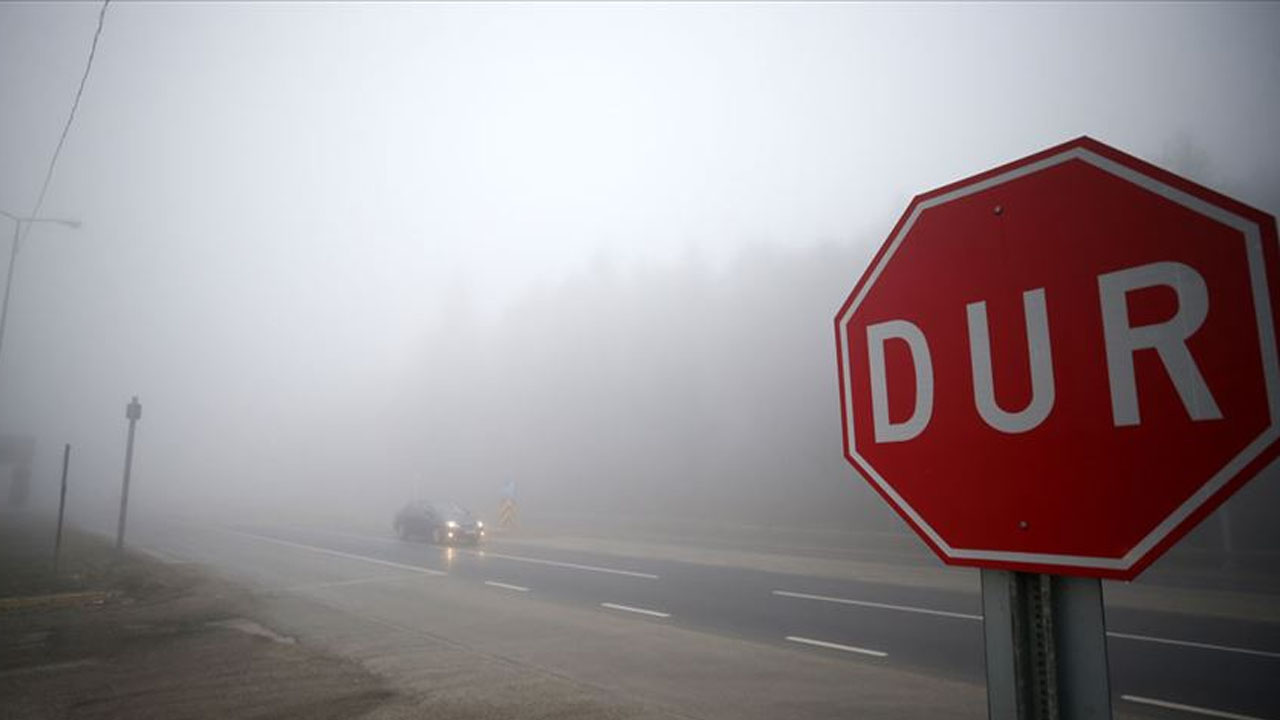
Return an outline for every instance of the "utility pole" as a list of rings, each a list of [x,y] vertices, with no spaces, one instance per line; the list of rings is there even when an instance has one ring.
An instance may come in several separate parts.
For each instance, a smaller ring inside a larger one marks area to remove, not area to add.
[[[118,551],[123,548],[126,525],[131,468],[136,425],[141,416],[142,407],[138,400],[137,396],[133,396],[131,402],[127,405],[126,414],[129,424],[119,519],[116,546]]]
[[[55,542],[53,567],[55,577],[58,572],[62,535],[67,487],[67,477],[71,447],[69,443],[64,445],[64,453],[61,480],[61,486]]]

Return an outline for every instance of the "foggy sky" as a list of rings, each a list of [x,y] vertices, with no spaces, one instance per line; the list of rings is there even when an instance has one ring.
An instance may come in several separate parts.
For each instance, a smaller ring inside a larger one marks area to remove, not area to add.
[[[834,437],[819,485],[841,472],[835,399],[829,318],[912,195],[1085,133],[1271,212],[1280,211],[1280,5],[607,4],[380,4],[118,3],[110,7],[94,68],[42,214],[83,220],[81,231],[38,226],[22,249],[0,369],[0,431],[37,433],[46,479],[62,442],[72,442],[83,492],[114,498],[129,395],[144,402],[137,470],[140,502],[221,504],[313,497],[339,507],[360,484],[382,504],[441,485],[488,499],[506,474],[556,477],[565,444],[547,418],[578,417],[561,429],[607,465],[603,439],[582,419],[606,401],[591,388],[633,393],[637,404],[653,389],[708,393],[681,415],[689,432],[653,435],[651,452],[677,454],[672,437],[699,442],[730,421],[766,424],[770,403],[729,401],[751,371],[691,374],[700,361],[731,354],[722,343],[766,343],[773,355],[745,352],[784,396],[791,376],[810,378],[792,405],[830,436],[793,442],[791,453],[817,453]],[[83,67],[99,7],[96,3],[0,4],[0,209],[30,211]],[[648,318],[655,357],[577,363],[563,353],[579,342],[603,352],[644,352],[603,338],[618,318]],[[763,313],[784,289],[767,267],[798,267],[791,314],[757,338],[739,317],[713,331],[730,301]],[[719,479],[706,494],[721,498],[742,468],[662,462],[647,471]],[[611,376],[592,385],[581,372],[636,365],[649,386]],[[719,298],[683,321],[672,297],[694,302],[709,291]],[[618,472],[632,489],[644,483],[646,467]],[[592,299],[632,302],[631,310],[589,305]],[[600,465],[570,463],[575,472],[611,474]],[[722,436],[721,456],[741,448]],[[550,390],[572,386],[570,402]]]

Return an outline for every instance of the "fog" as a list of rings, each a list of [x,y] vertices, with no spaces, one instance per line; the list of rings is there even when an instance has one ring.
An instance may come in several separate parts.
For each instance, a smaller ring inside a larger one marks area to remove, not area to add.
[[[83,522],[109,522],[120,488],[128,398],[143,402],[132,481],[138,513],[385,523],[406,499],[451,497],[492,516],[504,484],[513,482],[527,522],[583,517],[903,530],[903,525],[842,459],[831,317],[913,195],[1085,133],[1275,214],[1280,208],[1280,5],[530,4],[321,4],[111,3],[91,72],[40,214],[83,221],[81,230],[36,224],[20,247],[0,365],[0,432],[37,437],[31,503],[53,505],[63,442],[73,445],[70,508]],[[0,4],[0,210],[31,212],[82,74],[101,6],[95,3]],[[1245,546],[1280,545],[1260,509],[1280,498],[1280,477],[1269,471],[1232,502]]]

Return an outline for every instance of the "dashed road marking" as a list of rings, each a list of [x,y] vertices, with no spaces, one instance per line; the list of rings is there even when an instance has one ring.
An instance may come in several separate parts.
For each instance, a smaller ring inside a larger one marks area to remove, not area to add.
[[[429,575],[448,575],[445,571],[419,566],[383,560],[366,556],[338,551],[327,548],[288,541],[272,537],[239,531],[226,530],[231,534],[262,541],[323,554],[416,572]]]
[[[1188,647],[1264,657],[1280,659],[1280,653],[1253,649],[1171,639],[1108,631],[1106,636],[1121,639]]]
[[[1242,714],[1166,701],[1129,695],[1121,695],[1121,699],[1129,702],[1157,707],[1226,720],[1264,720],[1263,718]]]
[[[599,566],[493,552],[481,548],[479,549],[460,549],[461,552],[480,557],[489,557],[520,562],[626,576],[647,579],[659,579],[658,575],[644,572]],[[332,530],[325,530],[321,532],[361,539],[393,544],[403,544],[404,541],[395,538]]]
[[[293,593],[358,585],[395,582],[412,578],[417,579],[421,574],[416,572],[411,574],[400,574],[382,575],[344,580],[297,584],[278,588],[271,592],[289,592]]]
[[[489,557],[514,561],[588,571],[649,579],[658,579],[658,575],[648,573],[567,562],[496,553],[485,550],[471,551],[481,557]]]
[[[886,652],[808,638],[795,636],[787,636],[785,639],[792,642],[853,653],[862,654],[874,657],[883,658],[889,656]]]
[[[978,615],[938,610],[913,606],[898,605],[803,593],[775,589],[772,594],[779,596],[907,612],[975,621],[982,621],[983,617]],[[1105,634],[1111,638],[1225,652],[1280,659],[1280,652],[1182,640],[1119,632],[1109,631]]]
[[[649,616],[663,618],[669,618],[671,614],[663,612],[613,603],[601,603],[602,607]]]
[[[983,617],[979,615],[937,610],[911,606],[897,605],[802,593],[780,590],[773,590],[772,594],[779,596],[874,608],[939,616],[960,619],[982,621]]]
[[[483,584],[490,586],[513,591],[520,592],[528,592],[530,588],[506,583],[486,580]]]

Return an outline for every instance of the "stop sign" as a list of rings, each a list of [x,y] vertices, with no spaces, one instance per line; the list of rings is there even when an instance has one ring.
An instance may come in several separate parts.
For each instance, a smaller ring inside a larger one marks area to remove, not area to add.
[[[835,316],[845,456],[939,555],[950,564],[1130,579],[1278,455],[1280,391],[1274,308],[1280,305],[1280,253],[1274,218],[1091,139],[1082,138],[916,197]]]

